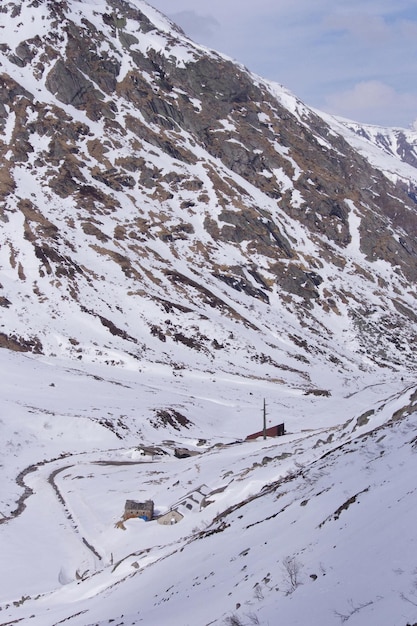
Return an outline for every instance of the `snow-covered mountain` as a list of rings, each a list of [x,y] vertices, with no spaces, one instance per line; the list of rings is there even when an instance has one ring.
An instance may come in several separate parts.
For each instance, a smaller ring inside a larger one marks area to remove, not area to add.
[[[280,85],[267,82],[228,58],[193,43],[175,25],[142,0],[5,0],[0,7],[0,279],[2,392],[0,396],[3,447],[0,534],[1,567],[0,623],[99,625],[150,622],[158,626],[231,624],[321,624],[406,626],[417,621],[414,551],[415,367],[417,253],[416,132],[366,127],[311,110]],[[172,527],[132,519],[120,525],[125,500],[151,498],[159,515],[181,503],[184,518]],[[266,399],[268,425],[285,422],[284,438],[248,441],[245,436],[262,428],[262,399]]]
[[[337,118],[320,113],[319,114],[339,133],[375,167],[383,171],[386,176],[395,184],[402,186],[412,200],[417,202],[417,130],[394,128],[387,128],[369,125],[365,125],[341,118]]]
[[[416,207],[402,186],[388,179],[326,123],[279,86],[268,84],[226,58],[194,45],[146,3],[60,2],[10,2],[3,4],[2,85],[1,275],[3,315],[2,346],[46,354],[64,354],[89,361],[124,361],[123,355],[184,366],[193,351],[202,368],[234,370],[235,354],[240,351],[247,364],[241,373],[278,373],[284,367],[305,372],[304,361],[321,352],[324,364],[339,362],[342,369],[368,360],[389,367],[414,363],[416,251]]]

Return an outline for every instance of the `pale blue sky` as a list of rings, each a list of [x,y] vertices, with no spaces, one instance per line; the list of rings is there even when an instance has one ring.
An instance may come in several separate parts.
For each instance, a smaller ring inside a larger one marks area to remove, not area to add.
[[[284,85],[308,105],[361,122],[393,126],[411,127],[417,119],[417,0],[240,0],[239,4],[228,0],[148,0],[150,4],[170,17],[194,40],[228,55],[247,66],[253,72]]]

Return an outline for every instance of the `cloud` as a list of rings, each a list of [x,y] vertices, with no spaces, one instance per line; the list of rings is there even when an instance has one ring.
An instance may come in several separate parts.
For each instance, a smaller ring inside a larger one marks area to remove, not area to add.
[[[417,38],[417,21],[407,20],[399,20],[399,27],[400,35],[406,39],[411,41],[414,43]]]
[[[337,13],[325,17],[323,25],[324,30],[339,34],[347,37],[351,36],[364,42],[369,45],[373,45],[376,43],[383,44],[392,36],[392,26],[380,15],[371,15],[364,13],[357,13],[353,12],[341,14]]]
[[[329,112],[363,122],[385,125],[390,125],[392,118],[392,111],[395,110],[398,118],[405,121],[414,119],[417,111],[417,94],[409,92],[400,92],[383,82],[375,80],[358,82],[353,88],[330,94],[325,98],[326,108]]]

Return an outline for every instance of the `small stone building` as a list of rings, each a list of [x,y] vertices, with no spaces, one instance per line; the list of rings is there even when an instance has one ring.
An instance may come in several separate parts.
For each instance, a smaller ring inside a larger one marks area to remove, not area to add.
[[[151,499],[144,502],[140,502],[132,500],[126,500],[124,513],[123,518],[125,520],[132,518],[138,518],[142,519],[146,521],[152,520],[154,515],[154,503]]]
[[[171,510],[175,509],[181,513],[187,514],[189,512],[194,511],[200,511],[202,507],[202,504],[206,497],[210,493],[210,489],[204,484],[203,484],[189,492],[183,496],[175,503],[171,506]]]
[[[164,514],[159,517],[158,516],[157,522],[162,525],[172,525],[177,523],[182,520],[184,516],[178,511],[175,509],[173,509]]]

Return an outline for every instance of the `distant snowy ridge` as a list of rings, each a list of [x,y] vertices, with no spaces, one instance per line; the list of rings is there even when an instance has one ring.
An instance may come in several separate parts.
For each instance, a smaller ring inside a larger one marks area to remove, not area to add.
[[[361,124],[353,121],[328,115],[317,111],[322,117],[356,149],[368,159],[373,166],[383,171],[394,182],[403,181],[411,186],[413,190],[417,184],[417,131],[412,129],[388,128],[372,125]]]

